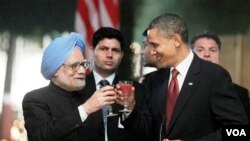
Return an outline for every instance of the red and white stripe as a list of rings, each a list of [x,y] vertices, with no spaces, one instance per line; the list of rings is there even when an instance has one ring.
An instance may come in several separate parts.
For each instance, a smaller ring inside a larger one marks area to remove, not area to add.
[[[91,46],[92,37],[94,32],[101,27],[105,26],[117,28],[118,29],[120,24],[119,23],[119,18],[120,14],[119,9],[119,0],[78,0],[75,21],[75,31],[83,35],[84,38],[87,46]]]

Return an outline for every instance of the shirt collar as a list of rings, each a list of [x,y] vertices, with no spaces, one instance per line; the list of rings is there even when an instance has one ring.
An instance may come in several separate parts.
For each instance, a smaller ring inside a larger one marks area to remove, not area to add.
[[[186,76],[188,70],[191,64],[194,57],[194,55],[192,51],[190,50],[189,49],[189,53],[187,57],[180,63],[176,66],[177,71],[178,69],[179,75],[183,76]],[[170,73],[173,69],[173,67],[171,67],[171,70]]]
[[[94,69],[93,72],[93,73],[95,81],[96,86],[100,84],[98,84],[101,80],[105,79],[106,80],[111,84],[113,84],[114,79],[115,77],[115,73],[113,73],[107,77],[105,78],[104,78],[98,74]]]

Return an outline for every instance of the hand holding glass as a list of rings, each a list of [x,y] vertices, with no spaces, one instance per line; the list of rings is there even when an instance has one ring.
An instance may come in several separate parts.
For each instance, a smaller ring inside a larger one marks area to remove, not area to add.
[[[112,106],[113,105],[107,105],[106,109],[107,108],[108,109],[106,117],[107,116],[108,117],[117,116],[119,114],[113,113]]]
[[[119,81],[120,89],[122,93],[122,94],[124,97],[124,109],[119,111],[123,112],[130,112],[130,110],[128,108],[128,98],[131,93],[132,93],[133,81]]]

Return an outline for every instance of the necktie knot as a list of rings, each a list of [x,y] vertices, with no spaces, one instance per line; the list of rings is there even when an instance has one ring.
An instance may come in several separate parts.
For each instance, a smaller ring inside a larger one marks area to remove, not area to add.
[[[175,79],[177,77],[178,73],[179,73],[177,69],[174,68],[171,73],[172,73],[172,78]]]
[[[99,83],[101,88],[102,87],[103,87],[107,85],[110,85],[109,81],[105,80],[101,80]]]

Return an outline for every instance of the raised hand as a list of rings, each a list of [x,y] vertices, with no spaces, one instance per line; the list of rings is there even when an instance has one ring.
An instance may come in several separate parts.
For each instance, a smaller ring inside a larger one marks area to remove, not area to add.
[[[103,107],[107,105],[113,104],[115,102],[117,94],[116,93],[115,88],[114,90],[113,86],[106,86],[104,87],[103,87],[96,91],[95,92],[83,105],[84,108],[86,113],[89,115],[90,114],[97,111]]]
[[[135,100],[135,96],[134,98],[135,92],[134,94],[135,89],[136,88],[132,87],[132,91],[131,92],[127,97],[127,106],[128,110],[132,111],[134,109],[136,101]],[[120,84],[117,84],[116,87],[116,91],[117,97],[115,101],[117,103],[124,106],[124,101],[125,97],[122,91],[121,92],[121,88]]]

